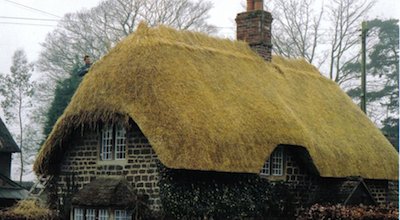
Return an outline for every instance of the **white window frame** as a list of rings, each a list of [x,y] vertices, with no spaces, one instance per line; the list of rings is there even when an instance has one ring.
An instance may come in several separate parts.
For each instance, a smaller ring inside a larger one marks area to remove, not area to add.
[[[122,125],[118,124],[115,127],[115,159],[118,160],[124,160],[126,157],[126,131],[124,127]]]
[[[112,156],[113,140],[113,127],[111,126],[104,126],[102,130],[101,149],[101,160],[112,160]]]
[[[126,131],[123,125],[119,124],[114,124],[116,125],[106,125],[102,128],[101,133],[100,159],[100,160],[104,161],[117,160],[125,160],[126,158]]]
[[[86,220],[96,220],[96,211],[98,210],[94,209],[86,209],[86,213],[85,217],[86,215]]]
[[[109,214],[107,209],[99,209],[98,216],[98,220],[109,220]]]
[[[84,209],[80,208],[74,208],[74,218],[72,219],[77,220],[84,220]]]
[[[269,176],[283,176],[284,174],[284,151],[282,147],[278,147],[272,152],[270,156],[266,161],[260,171],[261,176],[262,175]]]
[[[115,210],[115,220],[130,220],[131,218],[128,211],[124,210]]]
[[[272,154],[271,168],[271,172],[272,176],[282,176],[283,174],[283,149],[281,148],[277,148]]]

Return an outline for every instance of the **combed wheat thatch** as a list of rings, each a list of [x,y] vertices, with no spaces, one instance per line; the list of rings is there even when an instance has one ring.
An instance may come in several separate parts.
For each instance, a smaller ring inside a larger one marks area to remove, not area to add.
[[[57,160],[68,145],[62,142],[69,133],[83,124],[114,120],[117,114],[133,119],[148,139],[163,164],[171,168],[257,173],[274,148],[280,144],[303,146],[308,150],[321,176],[332,177],[357,176],[380,179],[398,179],[398,161],[396,151],[367,117],[335,83],[321,76],[317,69],[303,60],[289,60],[279,57],[273,57],[272,63],[267,63],[259,57],[244,43],[212,38],[199,33],[183,32],[164,27],[149,28],[142,25],[138,30],[120,43],[107,55],[95,64],[80,85],[70,104],[56,124],[52,132],[40,151],[35,167],[36,173],[49,173],[49,168]]]

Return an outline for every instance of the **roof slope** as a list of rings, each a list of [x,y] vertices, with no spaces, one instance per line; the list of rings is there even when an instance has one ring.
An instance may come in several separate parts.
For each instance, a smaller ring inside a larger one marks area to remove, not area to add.
[[[284,144],[303,146],[308,150],[321,176],[337,177],[352,176],[362,176],[366,178],[389,179],[397,179],[398,160],[396,152],[387,140],[364,114],[336,84],[320,75],[316,68],[302,60],[288,60],[274,56],[272,63],[265,62],[259,57],[244,43],[212,38],[198,33],[180,32],[165,27],[149,28],[142,25],[135,34],[130,35],[101,60],[96,63],[85,77],[64,113],[58,121],[41,150],[35,165],[36,172],[47,172],[50,165],[57,161],[51,159],[60,147],[60,142],[75,128],[85,123],[94,123],[100,120],[107,121],[113,119],[116,114],[131,117],[138,125],[150,142],[162,163],[171,168],[258,173],[264,162],[277,145]]]
[[[19,200],[24,199],[28,196],[28,191],[18,184],[13,181],[7,177],[1,174],[0,175],[0,199],[15,199]]]
[[[20,152],[20,150],[11,135],[9,131],[3,122],[1,118],[0,119],[0,152],[7,152],[11,153],[16,152]]]
[[[137,198],[131,189],[130,185],[125,179],[121,178],[103,177],[99,177],[83,187],[80,191],[76,193],[72,199],[72,204],[76,205],[93,206],[101,206],[105,207],[110,206],[125,207],[132,206],[135,202]]]

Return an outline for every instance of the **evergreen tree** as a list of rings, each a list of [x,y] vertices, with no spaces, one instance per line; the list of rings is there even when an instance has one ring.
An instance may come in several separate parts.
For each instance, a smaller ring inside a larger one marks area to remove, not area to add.
[[[384,21],[377,19],[368,22],[369,35],[368,40],[369,48],[367,51],[368,58],[366,67],[367,71],[367,103],[368,115],[378,120],[382,125],[381,129],[398,150],[399,130],[399,29],[398,20],[386,20]],[[361,75],[360,70],[360,65],[357,61],[347,65],[345,69],[353,74],[355,79],[360,79]],[[353,98],[358,100],[361,94],[361,87],[356,87],[347,92]]]
[[[67,78],[58,82],[55,89],[54,98],[46,115],[46,119],[43,132],[45,137],[48,136],[57,120],[63,113],[70,101],[81,80],[77,75],[78,67],[75,67],[73,73]]]

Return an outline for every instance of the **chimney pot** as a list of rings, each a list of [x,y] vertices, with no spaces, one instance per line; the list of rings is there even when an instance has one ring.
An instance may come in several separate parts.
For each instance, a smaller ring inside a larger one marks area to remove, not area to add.
[[[255,0],[247,0],[247,11],[253,11],[255,6],[254,1]]]
[[[247,12],[239,13],[236,18],[237,28],[237,39],[247,42],[251,48],[267,61],[271,61],[272,44],[271,43],[271,24],[273,19],[271,13],[263,10],[263,0],[247,0]]]
[[[254,10],[263,10],[263,0],[254,0]]]

